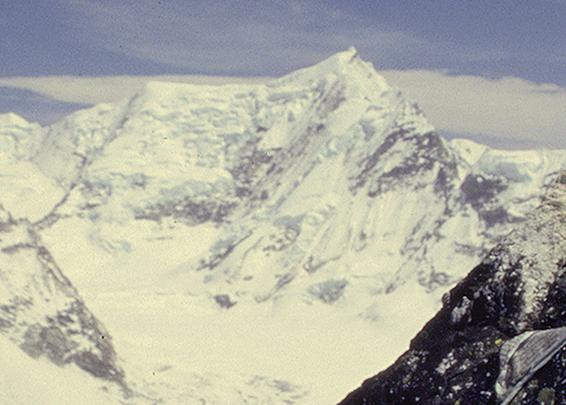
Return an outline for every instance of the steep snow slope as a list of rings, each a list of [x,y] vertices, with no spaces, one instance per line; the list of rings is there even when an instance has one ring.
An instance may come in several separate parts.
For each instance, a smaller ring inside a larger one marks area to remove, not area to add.
[[[565,332],[566,318],[565,294],[566,262],[566,171],[546,194],[540,206],[515,230],[502,240],[469,275],[443,298],[444,307],[412,341],[410,349],[392,366],[378,375],[365,381],[362,386],[347,397],[342,404],[450,403],[474,404],[511,403],[515,404],[562,403],[566,400]],[[527,340],[538,337],[538,343],[529,344]]]
[[[38,220],[47,214],[52,208],[64,195],[63,190],[58,187],[56,183],[47,177],[30,161],[37,152],[42,139],[44,130],[37,124],[29,123],[14,113],[0,114],[0,201],[16,218],[27,218],[32,221]]]
[[[206,86],[152,83],[131,99],[78,112],[43,130],[13,117],[0,127],[0,137],[19,140],[27,153],[0,155],[1,173],[14,173],[0,184],[0,200],[18,217],[28,217],[61,268],[109,328],[128,375],[136,376],[136,370],[169,370],[156,382],[144,376],[133,378],[141,391],[150,386],[153,393],[174,402],[185,396],[189,371],[227,374],[226,381],[244,392],[263,391],[243,376],[259,375],[269,399],[276,404],[285,400],[307,403],[332,403],[361,378],[392,361],[437,308],[441,293],[467,271],[496,239],[507,233],[512,224],[523,221],[528,210],[537,204],[541,192],[565,161],[565,151],[498,151],[463,140],[447,141],[437,135],[418,107],[390,86],[353,49],[264,85]],[[329,363],[327,353],[350,346],[337,355],[351,360]],[[289,393],[272,382],[289,380]],[[341,328],[346,324],[360,332],[354,336]],[[377,340],[384,350],[371,350]]]
[[[138,357],[133,365],[128,364],[128,358],[121,360],[130,367],[128,380],[118,363],[110,335],[86,307],[77,292],[60,270],[38,236],[25,220],[15,221],[0,205],[0,350],[4,364],[0,376],[0,403],[13,404],[46,403],[51,404],[105,404],[110,403],[147,404],[159,402],[182,403],[201,400],[207,403],[230,403],[253,404],[283,403],[300,399],[306,394],[305,389],[285,381],[254,374],[247,376],[226,372],[221,375],[209,373],[186,364],[181,366],[160,363],[161,357],[155,356],[146,364]],[[73,362],[78,368],[69,366]]]

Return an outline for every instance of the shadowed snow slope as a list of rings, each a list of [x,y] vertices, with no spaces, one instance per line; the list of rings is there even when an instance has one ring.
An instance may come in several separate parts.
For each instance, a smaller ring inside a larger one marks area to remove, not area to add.
[[[262,391],[247,382],[259,375],[261,381],[290,381],[288,390],[266,382],[264,388],[275,401],[319,403],[337,401],[346,389],[377,367],[384,367],[407,347],[408,340],[437,309],[440,295],[486,253],[488,247],[523,220],[565,161],[565,151],[500,151],[467,141],[442,139],[427,121],[419,107],[385,82],[352,48],[316,65],[261,85],[240,84],[217,86],[152,83],[128,100],[79,111],[44,129],[13,115],[0,116],[0,168],[0,202],[17,218],[26,218],[64,272],[111,331],[129,377],[146,368],[173,370],[152,381],[140,375],[137,388],[150,387],[153,397],[175,402],[189,394],[167,380],[204,369],[215,376],[219,370],[243,392]],[[318,367],[336,347],[371,347],[378,337],[386,353],[377,349],[363,370],[350,352],[341,354],[352,359],[351,367],[338,364]],[[341,329],[345,322],[360,332],[355,337]]]

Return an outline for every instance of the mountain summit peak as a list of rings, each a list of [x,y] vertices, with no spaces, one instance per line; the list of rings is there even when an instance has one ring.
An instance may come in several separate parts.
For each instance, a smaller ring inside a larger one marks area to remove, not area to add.
[[[338,52],[331,56],[330,59],[335,58],[342,62],[343,63],[350,63],[357,58],[359,58],[359,54],[357,50],[354,46],[350,46],[349,48],[343,51]]]
[[[324,60],[314,65],[300,69],[275,81],[279,84],[297,82],[312,82],[320,80],[326,77],[333,76],[352,89],[354,93],[370,93],[376,95],[391,89],[385,78],[377,72],[372,63],[363,60],[355,47],[351,47],[346,50],[336,53]]]

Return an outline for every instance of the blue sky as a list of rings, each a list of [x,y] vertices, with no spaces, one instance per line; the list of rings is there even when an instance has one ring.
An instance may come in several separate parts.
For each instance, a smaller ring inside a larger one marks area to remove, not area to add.
[[[333,53],[353,45],[381,69],[447,69],[453,72],[491,76],[515,76],[538,82],[566,84],[566,0],[517,0],[343,1],[288,1],[94,0],[2,0],[0,18],[0,76],[58,75],[91,75],[196,73],[228,75],[281,75],[299,67],[313,63]]]
[[[307,65],[313,64],[338,51],[355,45],[364,59],[371,61],[380,70],[427,70],[454,76],[465,75],[491,79],[511,77],[535,83],[550,83],[559,86],[560,92],[566,85],[566,0],[456,0],[310,1],[242,0],[238,1],[144,0],[0,0],[0,78],[58,76],[175,75],[278,76]],[[0,112],[10,109],[44,122],[84,104],[81,100],[65,106],[62,100],[39,100],[33,88],[18,92],[5,86],[0,88]]]

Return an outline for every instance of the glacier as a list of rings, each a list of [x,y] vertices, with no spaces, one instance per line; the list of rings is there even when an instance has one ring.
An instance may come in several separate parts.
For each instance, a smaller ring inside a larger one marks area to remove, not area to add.
[[[461,139],[447,140],[437,134],[418,105],[388,83],[351,48],[320,63],[263,84],[200,85],[153,82],[128,99],[79,111],[45,128],[12,114],[0,114],[0,202],[14,221],[30,227],[89,308],[109,330],[131,402],[187,403],[201,398],[208,403],[333,403],[364,377],[389,364],[408,347],[409,340],[440,307],[440,297],[472,268],[514,225],[522,223],[566,162],[566,150],[504,151]]]

